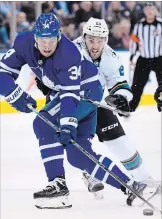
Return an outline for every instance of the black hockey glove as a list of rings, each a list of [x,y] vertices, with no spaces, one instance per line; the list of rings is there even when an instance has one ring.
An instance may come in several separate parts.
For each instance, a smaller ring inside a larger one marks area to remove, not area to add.
[[[111,94],[105,98],[105,100],[107,104],[112,106],[115,107],[116,107],[116,109],[126,112],[130,112],[130,109],[129,104],[126,98],[127,97],[122,96],[124,95],[116,94]],[[120,116],[124,116],[123,114],[119,114]]]
[[[159,112],[161,112],[162,110],[162,85],[158,87],[155,92],[154,97],[154,98],[157,103],[157,107]]]
[[[42,91],[42,92],[45,96],[49,94],[51,90],[51,89],[46,86],[37,78],[35,78],[35,79],[38,89]]]

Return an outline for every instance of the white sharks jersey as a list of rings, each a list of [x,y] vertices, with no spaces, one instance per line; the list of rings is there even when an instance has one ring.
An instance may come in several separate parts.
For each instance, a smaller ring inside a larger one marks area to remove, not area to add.
[[[132,98],[132,94],[129,86],[125,78],[124,73],[124,66],[122,65],[118,55],[116,53],[110,46],[106,45],[105,45],[101,56],[100,59],[95,60],[92,60],[86,48],[86,46],[84,40],[82,36],[79,37],[73,41],[78,48],[82,53],[86,59],[92,62],[98,67],[100,80],[104,90],[106,86],[107,88],[110,92],[111,93],[120,94],[126,96],[129,102]]]

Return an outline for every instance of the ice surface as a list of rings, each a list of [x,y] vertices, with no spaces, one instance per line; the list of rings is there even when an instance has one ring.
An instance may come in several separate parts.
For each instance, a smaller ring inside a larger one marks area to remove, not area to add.
[[[47,182],[36,139],[32,131],[32,121],[35,116],[32,114],[13,114],[11,115],[1,115],[0,127],[1,129],[1,219],[55,219],[107,219],[122,219],[140,219],[144,218],[142,208],[133,208],[126,206],[125,202],[126,198],[122,193],[109,186],[105,187],[103,200],[95,200],[92,195],[88,193],[81,178],[81,172],[72,167],[65,161],[67,179],[68,185],[71,192],[70,199],[73,205],[72,209],[56,210],[40,210],[34,207],[32,196],[34,191],[36,191],[45,187]],[[140,107],[134,115],[128,119],[123,119],[123,124],[127,133],[136,144],[143,157],[146,166],[150,172],[157,180],[161,180],[161,114],[157,112],[156,107]],[[108,154],[108,150],[103,144],[99,143],[95,136],[94,142],[94,149],[98,152]],[[159,214],[155,213],[151,218],[160,218]],[[156,204],[160,205],[159,199]]]

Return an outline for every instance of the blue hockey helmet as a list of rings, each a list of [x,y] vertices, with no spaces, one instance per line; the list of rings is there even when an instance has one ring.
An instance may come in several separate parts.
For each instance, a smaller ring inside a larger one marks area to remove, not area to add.
[[[60,23],[56,16],[52,13],[47,13],[49,14],[41,14],[36,20],[33,31],[34,31],[34,35],[39,38],[39,37],[43,38],[44,37],[48,37],[50,38],[55,37],[59,37],[59,39],[61,35],[60,28]]]

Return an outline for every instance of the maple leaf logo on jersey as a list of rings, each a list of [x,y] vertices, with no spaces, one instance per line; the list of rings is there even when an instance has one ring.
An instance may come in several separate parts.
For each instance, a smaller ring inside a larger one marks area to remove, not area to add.
[[[45,83],[43,84],[50,88],[56,91],[59,91],[60,90],[59,85],[55,85],[53,81],[51,81],[45,74],[42,78],[42,82]]]
[[[42,80],[44,84],[48,87],[52,89],[55,87],[54,82],[52,82],[46,75],[42,77]]]

